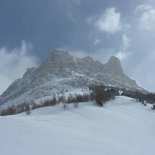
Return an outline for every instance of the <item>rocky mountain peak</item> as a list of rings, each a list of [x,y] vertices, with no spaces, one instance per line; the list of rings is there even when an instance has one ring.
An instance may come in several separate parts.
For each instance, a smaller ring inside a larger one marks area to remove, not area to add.
[[[87,56],[83,58],[83,60],[89,62],[93,62],[94,60],[92,57],[88,56]]]
[[[143,91],[143,89],[138,86],[135,81],[126,76],[123,71],[120,60],[113,55],[106,64],[103,64],[98,61],[95,61],[92,57],[88,56],[83,58],[73,56],[67,52],[59,49],[55,49],[41,65],[37,68],[32,68],[27,70],[21,79],[19,79],[12,83],[9,87],[0,97],[0,105],[8,103],[13,104],[19,104],[25,101],[34,100],[48,96],[58,93],[65,91],[63,90],[74,91],[84,88],[88,89],[89,85],[100,82],[107,86],[111,86],[133,90],[138,90]]]
[[[58,56],[68,56],[70,54],[66,51],[61,49],[54,49],[49,56],[49,57]]]
[[[38,69],[38,72],[45,75],[47,74],[60,75],[64,76],[65,74],[65,77],[68,73],[68,72],[73,70],[74,71],[76,67],[75,60],[74,62],[74,57],[67,52],[59,49],[56,49],[51,53],[50,54],[46,60],[44,61],[43,62]]]
[[[122,75],[120,76],[125,75],[123,70],[122,67],[120,60],[116,57],[115,56],[111,56],[107,63],[104,65],[104,71],[107,73],[115,75],[120,75],[118,76]]]
[[[108,59],[108,63],[110,63],[121,64],[120,60],[115,56],[111,56],[109,60]]]

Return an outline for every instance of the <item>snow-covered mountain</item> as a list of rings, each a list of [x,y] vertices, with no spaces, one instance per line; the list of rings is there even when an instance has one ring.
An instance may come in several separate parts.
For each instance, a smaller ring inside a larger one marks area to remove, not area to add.
[[[116,57],[112,56],[106,64],[103,64],[98,61],[96,61],[92,58],[88,56],[83,58],[73,56],[67,52],[57,49],[52,52],[44,62],[38,68],[34,68],[28,69],[21,79],[18,79],[12,83],[9,87],[0,97],[0,105],[13,104],[18,104],[22,103],[26,101],[35,100],[48,97],[54,94],[63,94],[67,92],[88,92],[88,87],[95,83],[102,83],[108,86],[113,86],[127,89],[132,90],[145,91],[137,85],[135,81],[126,76],[122,68],[120,60]]]

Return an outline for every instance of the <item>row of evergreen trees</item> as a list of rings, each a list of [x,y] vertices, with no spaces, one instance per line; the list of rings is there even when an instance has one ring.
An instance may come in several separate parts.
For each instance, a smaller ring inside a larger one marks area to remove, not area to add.
[[[78,95],[72,95],[70,94],[67,98],[63,96],[56,96],[54,95],[52,99],[48,100],[45,101],[39,104],[36,104],[36,103],[32,101],[28,102],[25,102],[19,105],[15,106],[11,106],[7,108],[0,111],[0,116],[9,115],[20,113],[25,111],[28,116],[31,112],[31,110],[43,107],[52,106],[56,105],[57,104],[63,103],[64,107],[65,110],[67,106],[67,104],[74,103],[74,104],[76,108],[78,107],[78,103],[83,102],[93,101],[96,105],[101,107],[109,100],[114,99],[115,96],[120,95],[121,95],[133,98],[140,102],[142,102],[143,104],[147,103],[145,102],[153,104],[155,103],[155,94],[150,93],[146,94],[141,93],[137,91],[130,91],[125,89],[121,89],[113,87],[106,87],[103,85],[94,85],[90,87],[90,93],[88,94]],[[153,106],[153,109],[155,109],[155,106]]]
[[[45,101],[39,104],[36,104],[36,103],[32,101],[28,102],[23,102],[25,103],[20,104],[17,106],[11,106],[7,108],[0,111],[0,115],[2,116],[6,115],[10,115],[17,114],[25,111],[28,116],[31,112],[31,110],[43,107],[52,106],[56,105],[57,104],[63,103],[65,109],[67,104],[74,103],[75,107],[78,107],[78,103],[83,102],[94,101],[94,103],[98,106],[103,106],[105,102],[113,98],[114,97],[114,93],[111,91],[106,90],[105,86],[103,85],[94,85],[90,87],[90,94],[77,95],[73,95],[69,94],[69,95],[67,98],[63,96],[57,96],[56,98],[55,94],[52,99],[48,100]]]
[[[132,91],[125,91],[127,90],[123,91],[122,95],[125,96],[133,98],[140,102],[144,103],[142,104],[147,103],[154,104],[155,102],[155,94],[151,93],[149,93],[145,94],[137,91],[136,92]]]

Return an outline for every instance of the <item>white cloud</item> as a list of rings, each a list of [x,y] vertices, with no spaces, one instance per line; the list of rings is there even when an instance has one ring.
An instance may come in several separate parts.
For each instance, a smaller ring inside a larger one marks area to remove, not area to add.
[[[23,73],[25,72],[27,68],[35,66],[37,66],[37,59],[35,56],[27,54],[32,50],[32,45],[29,43],[24,42],[26,41],[22,41],[21,47],[10,50],[5,47],[2,47],[0,50],[0,87],[0,94],[16,79],[20,77],[22,77]]]
[[[129,49],[130,44],[130,40],[125,33],[124,35],[123,33],[122,38],[122,44],[119,51],[114,55],[119,58],[121,60],[123,60],[127,58],[127,57],[132,55],[132,53],[127,51],[128,47]]]
[[[100,39],[96,38],[94,41],[94,45],[98,45],[100,43]]]
[[[104,32],[113,33],[111,34],[118,32],[119,30],[120,32],[122,28],[121,19],[121,15],[118,11],[117,13],[115,8],[108,8],[101,16],[98,20],[95,25],[97,26],[100,31]]]
[[[155,8],[153,8],[153,7],[149,5],[143,4],[144,5],[140,5],[135,9],[135,13],[139,15],[140,16],[139,19],[139,26],[142,30],[146,30],[150,31],[155,29]]]
[[[130,45],[130,40],[125,33],[124,35],[123,33],[122,38],[122,44],[121,48],[122,50],[126,50]]]
[[[120,51],[116,53],[115,56],[121,60],[123,60],[127,58],[127,57],[132,55],[132,53],[124,52]]]

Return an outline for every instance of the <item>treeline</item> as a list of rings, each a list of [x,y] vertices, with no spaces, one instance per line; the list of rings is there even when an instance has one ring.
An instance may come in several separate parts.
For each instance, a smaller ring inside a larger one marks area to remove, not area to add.
[[[148,103],[153,104],[155,103],[155,93],[143,93],[139,91],[133,91],[122,88],[112,87],[106,87],[107,91],[109,91],[115,95],[115,96],[120,95],[128,97],[135,99],[140,102],[144,103],[144,102]]]
[[[144,94],[137,91],[131,91],[129,90],[112,87],[106,87],[103,85],[93,85],[88,89],[90,89],[90,93],[88,94],[84,94],[80,95],[80,94],[75,95],[69,94],[69,96],[67,98],[63,96],[58,96],[54,95],[53,98],[40,103],[41,104],[36,104],[34,101],[26,102],[20,104],[16,106],[14,106],[14,105],[4,109],[0,110],[0,116],[17,114],[22,112],[26,112],[27,115],[31,114],[31,110],[44,107],[57,105],[58,104],[63,103],[64,107],[65,110],[67,106],[67,104],[74,103],[75,108],[79,107],[78,106],[78,103],[84,102],[93,101],[95,105],[102,107],[107,101],[115,98],[115,96],[121,95],[133,98],[140,102],[144,104],[149,103],[154,104],[155,102],[155,94],[152,93]],[[155,105],[153,105],[153,109],[155,109]]]
[[[56,97],[55,94],[52,99],[49,99],[44,101],[39,104],[37,104],[33,101],[27,102],[22,103],[16,106],[14,105],[8,107],[0,111],[0,116],[11,115],[17,114],[19,113],[26,112],[27,116],[28,115],[32,112],[30,111],[36,109],[49,106],[53,106],[61,103],[66,104],[80,102],[88,101],[89,99],[89,95],[74,95],[74,96],[70,94],[67,99],[63,96],[60,96]]]
[[[155,111],[155,94],[153,93],[144,93],[137,91],[132,91],[121,88],[109,87],[107,87],[107,89],[111,89],[112,93],[113,91],[115,95],[119,95],[126,96],[131,98],[136,99],[136,101],[140,102],[145,105],[148,103],[153,104],[152,109],[154,109]]]
[[[107,101],[114,98],[115,94],[113,90],[105,89],[107,88],[103,85],[94,85],[90,87],[90,92],[89,94],[85,94],[79,95],[80,94],[75,95],[69,94],[69,97],[68,95],[67,99],[63,96],[55,96],[54,94],[53,98],[40,103],[41,104],[36,104],[34,101],[26,102],[20,104],[16,106],[11,106],[0,111],[0,116],[8,115],[12,115],[17,114],[22,112],[26,112],[27,115],[31,114],[31,110],[44,107],[57,105],[58,104],[63,103],[64,107],[64,109],[66,108],[67,104],[74,103],[76,104],[74,104],[76,108],[78,107],[78,103],[83,102],[94,101],[94,103],[98,106],[103,106],[105,103]]]
[[[122,95],[125,96],[133,98],[140,102],[144,104],[144,103],[148,103],[153,104],[155,103],[155,94],[153,93],[149,93],[145,94],[137,91],[136,92],[130,91],[125,91],[127,90],[123,91]]]

